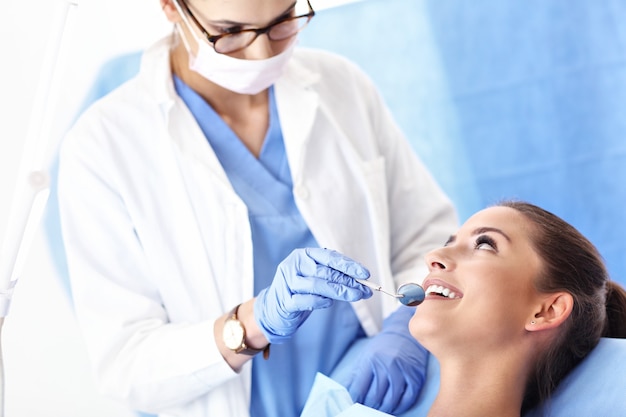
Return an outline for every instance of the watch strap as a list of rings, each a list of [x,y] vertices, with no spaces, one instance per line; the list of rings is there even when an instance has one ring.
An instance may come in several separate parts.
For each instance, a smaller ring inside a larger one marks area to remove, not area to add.
[[[238,354],[243,354],[253,356],[263,351],[263,357],[267,360],[269,356],[270,343],[265,347],[261,349],[256,349],[248,347],[245,342],[245,334],[246,336],[245,328],[241,322],[238,318],[238,310],[241,304],[239,304],[230,311],[228,316],[226,320],[234,320],[239,321],[241,325],[244,330],[244,340],[242,340],[242,345],[233,351]]]

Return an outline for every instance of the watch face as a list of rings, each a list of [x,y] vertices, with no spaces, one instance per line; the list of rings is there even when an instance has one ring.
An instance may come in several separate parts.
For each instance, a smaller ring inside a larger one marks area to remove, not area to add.
[[[238,320],[228,320],[224,323],[223,334],[223,339],[226,346],[227,347],[232,350],[235,350],[241,347],[244,341],[244,328]]]

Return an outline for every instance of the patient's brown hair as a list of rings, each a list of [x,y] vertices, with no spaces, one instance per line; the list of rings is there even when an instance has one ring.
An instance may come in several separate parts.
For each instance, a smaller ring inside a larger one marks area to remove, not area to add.
[[[496,205],[515,209],[532,223],[531,240],[534,248],[542,260],[543,268],[535,283],[537,290],[546,293],[565,291],[572,295],[574,302],[572,313],[562,327],[562,331],[539,360],[531,375],[526,392],[522,413],[526,412],[549,397],[560,382],[598,343],[601,337],[611,337],[626,338],[626,291],[616,283],[611,281],[603,260],[594,245],[572,226],[554,214],[529,203],[513,201],[505,201]]]

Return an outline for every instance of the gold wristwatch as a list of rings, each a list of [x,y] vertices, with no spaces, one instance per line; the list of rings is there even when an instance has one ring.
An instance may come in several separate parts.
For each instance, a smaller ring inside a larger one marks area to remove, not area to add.
[[[223,328],[223,340],[226,347],[238,354],[243,354],[253,356],[263,351],[265,360],[269,357],[269,345],[262,349],[256,349],[250,348],[245,344],[246,333],[245,328],[237,316],[238,310],[240,305],[237,305],[228,315]]]

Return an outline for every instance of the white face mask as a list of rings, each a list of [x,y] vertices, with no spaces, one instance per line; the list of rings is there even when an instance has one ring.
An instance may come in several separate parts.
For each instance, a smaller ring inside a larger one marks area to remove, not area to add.
[[[177,27],[189,56],[189,68],[210,81],[224,88],[240,94],[257,94],[273,85],[282,74],[287,63],[292,54],[296,44],[296,36],[292,39],[287,47],[280,53],[267,59],[255,60],[237,59],[224,54],[217,53],[209,43],[201,39],[196,35],[187,18],[180,8],[177,1],[173,1],[188,28],[198,45],[197,55],[193,55],[182,28]]]

